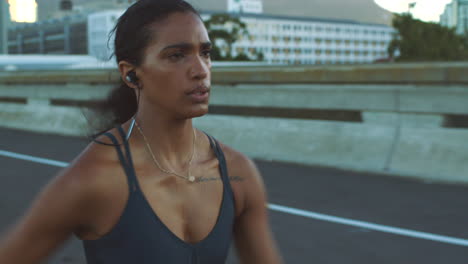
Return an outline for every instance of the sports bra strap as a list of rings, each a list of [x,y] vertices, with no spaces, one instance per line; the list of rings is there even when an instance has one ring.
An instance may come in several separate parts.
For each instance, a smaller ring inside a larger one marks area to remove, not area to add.
[[[206,133],[207,132],[201,131],[208,137],[210,144],[211,147],[214,151],[215,148],[212,137]]]
[[[126,168],[128,182],[129,186],[131,192],[137,189],[138,183],[136,177],[135,171],[131,154],[130,147],[128,141],[127,139],[126,141],[126,135],[121,125],[118,125],[117,128],[124,145],[126,157],[126,167],[128,167],[128,171]]]
[[[226,162],[225,157],[221,149],[217,140],[213,137],[204,132],[208,137],[212,148],[213,150],[214,148],[215,154],[218,158],[220,163],[220,167],[222,171],[221,176],[223,177],[223,181],[228,185],[229,185],[229,178],[227,170],[227,166]]]
[[[103,134],[103,135],[108,137],[113,143],[113,145],[116,149],[119,159],[121,163],[124,168],[126,174],[129,174],[130,172],[130,166],[128,166],[128,161],[125,157],[120,146],[121,146],[118,141],[112,133],[108,132],[104,133]],[[105,144],[110,146],[112,144]],[[100,143],[102,142],[98,141],[96,142]]]

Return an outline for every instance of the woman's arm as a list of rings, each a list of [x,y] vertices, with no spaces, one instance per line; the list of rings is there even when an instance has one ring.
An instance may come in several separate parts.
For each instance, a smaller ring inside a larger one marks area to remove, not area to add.
[[[243,189],[244,197],[242,213],[237,217],[234,232],[236,249],[242,264],[278,264],[283,262],[278,250],[271,231],[268,219],[266,192],[262,178],[256,166],[253,161],[243,155],[242,154],[238,164],[240,176],[244,178],[243,185]]]
[[[83,223],[86,223],[94,207],[92,202],[95,191],[92,184],[87,180],[87,176],[83,174],[83,166],[77,166],[74,168],[69,168],[59,175],[44,188],[24,217],[6,234],[0,240],[0,263],[31,264],[38,263],[46,258],[75,231],[82,227]],[[91,173],[88,169],[86,173]]]

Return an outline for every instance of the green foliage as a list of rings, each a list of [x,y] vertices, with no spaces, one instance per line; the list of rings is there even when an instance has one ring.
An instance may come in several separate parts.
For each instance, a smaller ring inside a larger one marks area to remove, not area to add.
[[[413,19],[410,14],[404,14],[402,15],[394,14],[394,18],[392,23],[394,28],[398,31],[388,48],[389,54],[394,54],[398,49],[401,55],[395,60],[400,61],[411,61],[415,62],[420,61],[459,61],[468,59],[468,38],[465,36],[460,36],[456,34],[455,29],[447,28],[435,23],[428,23],[418,20]]]
[[[246,24],[242,22],[239,18],[231,16],[227,13],[213,14],[208,20],[204,21],[206,27],[213,45],[212,59],[218,61],[230,61],[234,60],[241,61],[252,61],[247,55],[242,53],[234,58],[231,55],[232,47],[235,42],[242,36],[247,36],[249,35]],[[225,50],[224,55],[220,48],[217,44],[220,40],[224,41],[227,46],[227,50]],[[263,53],[261,57],[263,60]]]

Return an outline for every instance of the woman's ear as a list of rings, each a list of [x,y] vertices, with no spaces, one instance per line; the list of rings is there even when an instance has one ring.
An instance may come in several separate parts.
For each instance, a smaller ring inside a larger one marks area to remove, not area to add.
[[[131,88],[136,89],[140,89],[140,85],[138,77],[135,70],[135,67],[131,64],[125,61],[121,61],[118,66],[121,77],[125,84]]]

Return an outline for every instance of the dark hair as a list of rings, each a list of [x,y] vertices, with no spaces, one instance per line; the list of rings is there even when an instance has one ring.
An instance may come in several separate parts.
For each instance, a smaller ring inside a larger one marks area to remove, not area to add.
[[[126,61],[136,66],[140,66],[143,60],[144,52],[150,42],[154,40],[154,32],[151,27],[157,22],[164,20],[170,15],[177,12],[191,12],[201,18],[199,14],[192,5],[182,0],[139,0],[130,6],[118,20],[116,25],[109,35],[109,39],[115,33],[114,50],[114,54],[117,64],[121,61]],[[121,80],[119,85],[110,92],[106,101],[98,107],[100,112],[110,112],[112,118],[104,125],[105,129],[99,129],[103,132],[113,127],[118,124],[122,124],[134,116],[137,110],[137,100],[135,90],[129,87]]]

